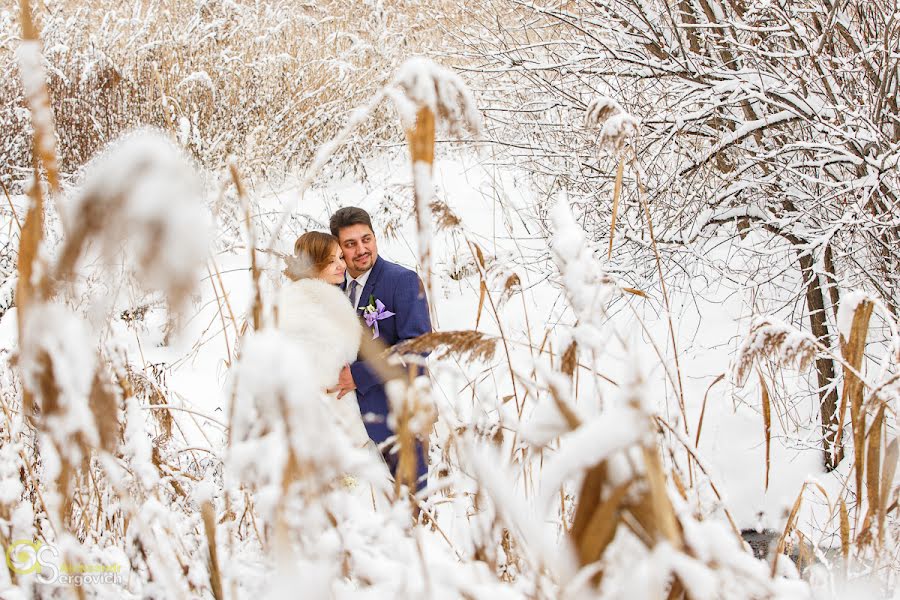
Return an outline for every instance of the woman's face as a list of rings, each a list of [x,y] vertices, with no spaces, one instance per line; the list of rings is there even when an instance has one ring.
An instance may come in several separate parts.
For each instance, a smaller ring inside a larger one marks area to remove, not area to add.
[[[319,272],[318,278],[331,284],[338,284],[343,283],[346,266],[341,248],[336,244],[332,246],[331,255],[331,262]]]

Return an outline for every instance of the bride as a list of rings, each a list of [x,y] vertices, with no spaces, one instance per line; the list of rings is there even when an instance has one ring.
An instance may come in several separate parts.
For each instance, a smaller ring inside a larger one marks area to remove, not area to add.
[[[280,328],[304,346],[312,363],[312,372],[318,379],[315,386],[327,391],[336,386],[339,374],[344,366],[356,360],[362,335],[362,327],[348,299],[337,286],[343,282],[346,267],[337,238],[325,232],[311,231],[299,237],[294,244],[294,257],[289,258],[285,273],[291,281],[281,287],[277,302],[277,316]],[[355,393],[349,392],[338,399],[334,393],[328,396],[340,425],[357,448],[367,446],[370,441],[362,420]]]

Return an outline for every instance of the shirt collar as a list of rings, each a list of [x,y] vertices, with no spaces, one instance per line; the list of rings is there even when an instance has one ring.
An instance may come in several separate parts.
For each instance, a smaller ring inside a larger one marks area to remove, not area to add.
[[[362,292],[369,277],[373,269],[370,269],[363,273],[357,278],[355,280],[358,284],[357,293],[357,299],[356,297],[357,305],[353,307],[355,309],[362,304]],[[345,293],[349,299],[350,291],[350,283],[355,279],[349,276],[349,271],[344,275],[346,276]]]
[[[356,278],[355,279],[358,283],[360,291],[365,284],[371,273],[372,269],[369,269]],[[350,277],[348,271],[346,282],[348,287],[350,283],[355,278]]]

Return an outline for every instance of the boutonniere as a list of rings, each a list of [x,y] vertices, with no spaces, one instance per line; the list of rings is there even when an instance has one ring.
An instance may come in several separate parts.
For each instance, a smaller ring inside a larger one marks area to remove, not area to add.
[[[395,313],[388,311],[383,303],[375,298],[374,295],[370,295],[369,303],[360,309],[367,326],[373,328],[373,339],[380,337],[379,330],[378,321],[382,320],[395,315]]]

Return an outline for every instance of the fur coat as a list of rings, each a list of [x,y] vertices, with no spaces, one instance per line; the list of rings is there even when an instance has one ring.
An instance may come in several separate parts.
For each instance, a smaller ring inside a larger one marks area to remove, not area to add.
[[[317,279],[302,279],[286,283],[280,290],[277,302],[278,327],[304,347],[311,363],[313,374],[318,377],[317,386],[325,390],[336,385],[341,368],[357,359],[363,328],[348,299],[338,287]],[[335,405],[335,411],[353,440],[360,443],[369,441],[360,414],[355,393],[348,393],[338,400],[332,395]]]

